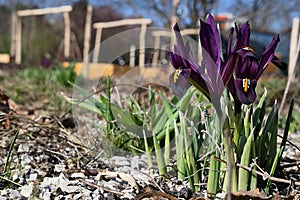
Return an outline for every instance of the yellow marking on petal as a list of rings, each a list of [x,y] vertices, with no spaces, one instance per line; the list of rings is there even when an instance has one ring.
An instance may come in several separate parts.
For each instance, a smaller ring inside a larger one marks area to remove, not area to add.
[[[250,84],[251,84],[249,79],[247,78],[243,78],[245,79],[242,79],[243,88],[244,92],[248,92],[249,87],[250,89]]]
[[[252,48],[248,46],[244,46],[242,49],[246,51],[251,51],[252,53],[256,53],[255,52]]]
[[[174,74],[174,78],[173,76],[174,80],[173,78],[174,83],[176,83],[182,71],[182,69],[177,69]]]

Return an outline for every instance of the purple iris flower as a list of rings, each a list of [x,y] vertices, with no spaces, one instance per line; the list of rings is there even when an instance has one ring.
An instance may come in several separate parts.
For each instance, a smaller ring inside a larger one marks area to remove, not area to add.
[[[223,92],[224,88],[229,82],[234,71],[237,55],[233,54],[229,55],[225,63],[221,58],[222,51],[221,44],[220,35],[212,15],[208,15],[207,21],[201,21],[200,34],[200,38],[202,49],[202,66],[200,66],[193,55],[188,40],[184,45],[183,39],[177,24],[174,25],[174,29],[176,36],[177,44],[174,45],[174,52],[168,50],[170,62],[176,70],[176,71],[171,74],[170,79],[170,83],[174,94],[178,96],[182,96],[189,86],[193,85],[205,95],[214,105],[216,109],[220,104],[220,98]]]
[[[235,68],[235,77],[231,81],[229,88],[232,94],[236,100],[248,105],[254,102],[256,98],[256,94],[255,90],[258,80],[270,62],[277,60],[274,54],[276,47],[280,40],[279,35],[275,36],[260,58],[257,57],[253,49],[249,47],[250,33],[250,27],[248,22],[244,22],[241,26],[237,28],[237,38],[239,38],[239,42],[235,44],[236,48],[234,53],[237,54],[237,60]]]
[[[220,35],[212,15],[209,14],[206,21],[200,20],[200,39],[202,48],[203,66],[200,66],[192,53],[189,42],[184,43],[178,25],[174,25],[174,29],[176,36],[177,44],[174,45],[174,52],[168,50],[170,62],[176,70],[170,77],[170,83],[174,94],[181,97],[191,85],[195,86],[200,91],[214,104],[215,108],[219,106],[219,100],[225,87],[228,87],[237,104],[250,104],[254,102],[256,97],[255,89],[258,80],[269,63],[273,61],[277,63],[278,58],[273,55],[279,41],[279,36],[274,37],[272,41],[263,53],[261,58],[257,58],[253,49],[249,47],[250,33],[250,29],[249,22],[245,22],[240,26],[236,27],[236,37],[233,45],[233,38],[234,28],[232,27],[230,31],[227,49],[227,56],[223,61],[221,56],[222,52]]]

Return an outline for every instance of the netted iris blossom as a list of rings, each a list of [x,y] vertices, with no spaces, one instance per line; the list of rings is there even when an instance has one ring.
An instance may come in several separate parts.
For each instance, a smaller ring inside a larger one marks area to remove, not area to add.
[[[244,104],[250,104],[254,102],[256,98],[256,94],[255,90],[258,80],[268,65],[273,59],[277,59],[274,54],[274,52],[279,42],[279,35],[273,38],[271,42],[265,50],[260,58],[257,57],[253,49],[249,47],[250,33],[250,27],[248,22],[244,22],[241,26],[237,28],[237,36],[240,40],[238,45],[238,49],[234,52],[237,54],[237,61],[235,69],[235,76],[232,81],[230,89],[231,93],[235,96],[236,100]]]
[[[184,43],[178,25],[175,24],[174,29],[176,36],[177,44],[174,45],[174,52],[168,51],[171,64],[175,67],[176,71],[171,74],[170,79],[170,84],[175,95],[182,96],[190,85],[194,85],[199,90],[216,106],[218,101],[212,102],[220,98],[224,89],[227,85],[236,102],[247,104],[253,103],[256,97],[255,89],[258,80],[269,63],[273,60],[279,60],[273,55],[279,41],[279,36],[274,37],[270,44],[263,53],[260,59],[257,58],[253,49],[249,47],[250,33],[250,29],[249,22],[245,22],[240,26],[236,27],[236,37],[233,45],[233,40],[234,28],[232,27],[230,31],[227,49],[227,57],[222,61],[222,51],[220,35],[216,24],[212,15],[209,14],[206,21],[200,20],[200,38],[202,49],[202,55],[203,57],[202,66],[199,65],[192,53],[189,42]]]
[[[219,101],[225,87],[228,83],[232,76],[237,56],[233,54],[229,55],[225,63],[221,58],[222,51],[220,35],[212,15],[208,15],[206,22],[201,20],[200,35],[200,39],[202,47],[202,55],[203,59],[202,62],[203,66],[200,66],[193,55],[188,40],[184,45],[183,39],[177,24],[175,24],[174,29],[176,36],[177,44],[174,45],[174,52],[168,51],[171,64],[173,65],[176,71],[171,74],[170,79],[170,83],[174,94],[179,96],[183,95],[187,88],[191,85],[195,86],[199,90],[214,104],[215,108],[219,106],[220,102]]]

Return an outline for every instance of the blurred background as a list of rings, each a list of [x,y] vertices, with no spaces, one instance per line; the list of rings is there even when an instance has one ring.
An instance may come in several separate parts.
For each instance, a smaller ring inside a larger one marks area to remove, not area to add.
[[[71,34],[71,47],[70,58],[81,62],[83,58],[83,46],[85,23],[88,3],[93,6],[92,19],[92,23],[99,22],[104,22],[130,18],[149,18],[153,20],[150,26],[170,29],[174,20],[179,22],[181,29],[190,28],[199,28],[199,18],[204,18],[208,13],[212,13],[221,26],[225,42],[228,29],[236,22],[250,21],[252,33],[251,39],[253,48],[261,52],[275,34],[279,33],[281,41],[277,50],[283,59],[288,60],[290,37],[292,22],[294,17],[300,16],[300,9],[299,11],[300,0],[287,1],[275,0],[239,0],[235,1],[231,0],[155,0],[150,1],[128,0],[39,0],[0,0],[0,54],[9,54],[11,46],[12,18],[12,13],[15,11],[29,9],[53,7],[69,5],[74,9],[70,12]],[[42,59],[46,58],[51,59],[64,60],[63,54],[64,26],[63,14],[50,14],[46,15],[22,17],[22,64],[26,65],[35,66],[40,65]],[[102,36],[102,40],[104,40],[112,35],[133,27],[122,26],[103,30]],[[93,48],[95,40],[95,29],[92,29],[90,47]],[[125,59],[124,64],[129,61]]]

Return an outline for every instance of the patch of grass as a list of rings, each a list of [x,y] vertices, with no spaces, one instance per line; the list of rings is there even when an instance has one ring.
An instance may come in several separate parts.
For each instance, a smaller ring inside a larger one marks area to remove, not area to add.
[[[63,68],[61,64],[58,64],[53,67],[48,69],[44,68],[34,67],[30,67],[19,70],[16,70],[15,74],[12,75],[4,74],[2,78],[2,85],[1,89],[14,101],[19,104],[30,110],[39,111],[44,114],[60,114],[66,111],[71,108],[70,104],[65,101],[62,97],[61,92],[69,95],[72,91],[72,86],[67,82],[74,82],[76,79],[76,75],[73,71],[73,67],[67,68]]]

